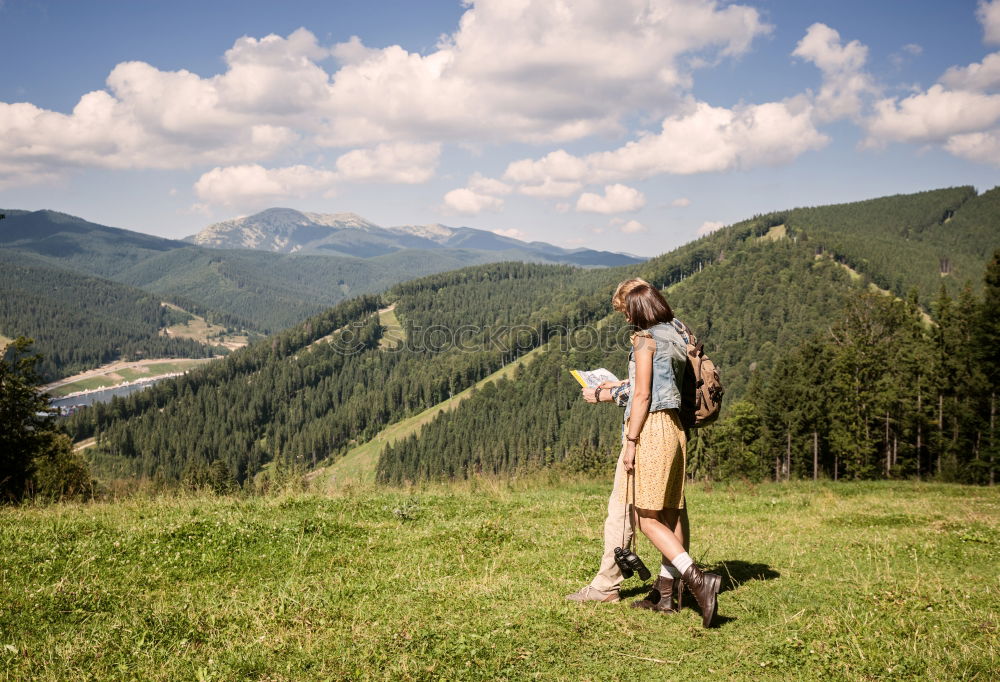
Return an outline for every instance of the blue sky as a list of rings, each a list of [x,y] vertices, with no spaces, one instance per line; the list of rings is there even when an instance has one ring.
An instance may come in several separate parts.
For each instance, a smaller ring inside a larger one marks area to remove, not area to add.
[[[493,229],[523,239],[655,255],[719,226],[764,211],[966,184],[985,190],[1000,184],[1000,0],[835,2],[693,0],[405,2],[165,2],[0,0],[0,27],[5,55],[0,67],[0,207],[55,209],[107,224],[170,237],[190,235],[212,222],[277,205],[322,212],[353,211],[381,225],[440,223]]]

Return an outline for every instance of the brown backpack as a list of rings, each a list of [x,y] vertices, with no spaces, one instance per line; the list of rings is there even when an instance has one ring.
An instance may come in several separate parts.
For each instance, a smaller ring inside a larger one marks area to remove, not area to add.
[[[680,417],[682,425],[686,428],[696,428],[712,423],[718,418],[724,393],[719,372],[713,361],[704,354],[703,347],[689,327],[675,317],[673,321],[674,326],[686,341],[688,359],[682,386]]]

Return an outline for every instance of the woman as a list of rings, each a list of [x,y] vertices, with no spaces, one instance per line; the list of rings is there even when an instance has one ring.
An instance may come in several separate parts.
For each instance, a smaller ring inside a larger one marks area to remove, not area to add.
[[[686,439],[679,417],[681,401],[681,385],[687,360],[685,343],[671,321],[674,314],[660,292],[643,279],[630,279],[619,284],[611,303],[636,330],[633,335],[628,368],[631,390],[625,412],[623,452],[620,462],[628,479],[621,493],[626,504],[631,503],[638,518],[639,529],[679,572],[683,583],[701,607],[704,627],[709,626],[715,614],[721,578],[718,574],[705,573],[693,563],[676,531],[681,510],[684,506]],[[661,575],[656,590],[666,579]]]

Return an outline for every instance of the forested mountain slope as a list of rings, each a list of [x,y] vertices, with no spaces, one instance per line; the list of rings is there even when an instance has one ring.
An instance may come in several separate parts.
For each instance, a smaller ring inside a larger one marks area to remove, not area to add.
[[[509,471],[533,462],[543,464],[574,457],[607,457],[618,428],[611,411],[599,422],[581,401],[567,368],[603,365],[623,374],[627,334],[619,318],[611,317],[603,347],[593,331],[578,329],[609,317],[609,298],[617,281],[637,274],[665,288],[679,316],[694,327],[725,371],[728,405],[746,393],[754,373],[769,372],[782,352],[829,326],[851,295],[867,286],[824,254],[832,248],[816,242],[798,211],[819,211],[826,229],[851,235],[851,221],[870,225],[872,234],[889,235],[899,224],[885,215],[901,197],[855,203],[845,218],[839,210],[803,209],[762,216],[732,226],[639,265],[599,270],[508,264],[471,267],[396,285],[382,297],[362,297],[345,302],[272,339],[237,352],[221,362],[113,404],[80,413],[69,422],[77,438],[99,433],[94,459],[102,470],[175,479],[220,462],[238,482],[246,481],[270,461],[278,468],[302,470],[370,438],[387,424],[431,406],[533,348],[563,334],[573,334],[575,342],[543,353],[524,379],[480,394],[425,428],[423,435],[385,452],[379,471],[383,480],[470,474],[477,470]],[[940,223],[956,205],[956,189],[914,195],[918,207],[906,214],[904,222],[928,226]],[[377,347],[382,330],[373,311],[393,301],[408,342],[391,351]],[[968,197],[947,223],[953,229],[984,230],[981,220],[958,221]],[[429,444],[450,438],[459,450],[431,456]],[[904,291],[921,285],[916,269],[898,273]],[[920,258],[939,259],[939,244],[919,249]],[[773,227],[787,223],[796,225],[777,240]],[[346,325],[329,343],[310,344]],[[874,263],[873,277],[896,277],[897,273],[882,273]],[[838,246],[846,252],[853,242],[846,236]]]
[[[0,249],[0,332],[8,337],[26,336],[35,339],[34,350],[43,354],[44,358],[37,368],[44,379],[48,380],[100,365],[124,357],[208,357],[214,354],[211,347],[189,340],[169,338],[160,335],[161,328],[183,321],[186,316],[161,305],[161,299],[142,290],[105,279],[50,266],[48,262],[26,254]]]
[[[841,205],[799,209],[773,214],[769,218],[783,222],[791,235],[807,238],[816,247],[871,278],[876,284],[902,297],[908,296],[910,288],[917,288],[921,302],[926,308],[937,294],[943,278],[961,285],[970,280],[978,290],[983,267],[1000,233],[1000,187],[977,196],[970,186],[908,195],[900,195]]]
[[[553,321],[569,326],[594,320],[618,274],[608,270],[582,270],[569,267],[506,263],[464,269],[400,285],[386,297],[397,300],[396,312],[404,324],[408,342],[391,351],[377,349],[382,330],[373,314],[381,302],[375,297],[354,298],[292,329],[230,355],[223,361],[113,403],[83,411],[69,423],[79,438],[100,431],[94,458],[104,470],[120,465],[125,472],[178,478],[186,471],[221,459],[241,482],[272,460],[284,467],[305,466],[369,438],[387,424],[439,402],[539,344]],[[314,342],[333,333],[330,342]]]
[[[980,288],[988,253],[1000,244],[996,190],[977,198],[962,189],[915,194],[910,205],[901,197],[768,215],[728,228],[727,242],[711,264],[667,291],[675,312],[701,335],[712,358],[723,368],[729,416],[692,443],[690,463],[699,476],[812,476],[945,475],[952,480],[987,482],[1000,461],[993,429],[996,384],[987,370],[996,349],[981,338],[980,305],[972,292]],[[383,482],[514,472],[560,462],[575,469],[605,465],[619,450],[621,410],[584,404],[569,369],[602,366],[624,375],[626,355],[622,350],[565,352],[557,348],[545,352],[514,380],[497,382],[407,439],[382,450],[377,477]],[[976,278],[954,304],[939,295],[934,306],[941,325],[927,330],[916,307],[879,294],[865,294],[866,284],[826,257],[833,242],[838,261],[864,253],[870,258],[855,260],[874,281],[897,291],[926,292],[931,286],[942,287],[935,260],[946,257]],[[644,277],[662,285],[678,280],[678,273],[658,258],[642,267]],[[903,225],[910,225],[919,236],[892,236]]]

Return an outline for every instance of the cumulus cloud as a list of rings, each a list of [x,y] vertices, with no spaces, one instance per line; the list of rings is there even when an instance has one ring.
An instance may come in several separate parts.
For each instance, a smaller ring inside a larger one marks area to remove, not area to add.
[[[634,110],[664,111],[690,83],[689,54],[706,52],[723,57],[744,54],[755,37],[770,31],[755,9],[737,4],[722,7],[714,0],[624,0],[612,4],[599,0],[554,3],[546,0],[476,0],[462,17],[457,31],[440,39],[437,49],[425,55],[411,53],[397,46],[372,50],[356,39],[333,49],[342,64],[332,81],[332,115],[324,139],[335,144],[362,144],[398,134],[539,142],[567,141],[600,132],[619,132],[623,115]]]
[[[510,194],[513,189],[511,186],[497,179],[486,177],[477,172],[471,175],[467,184],[468,188],[477,193],[498,196]]]
[[[610,224],[617,227],[621,233],[632,234],[647,231],[647,227],[638,221],[633,219],[627,220],[617,218],[612,220]]]
[[[24,182],[74,167],[135,168],[181,168],[254,164],[315,146],[375,148],[346,157],[341,174],[383,180],[377,146],[389,143],[438,142],[556,142],[574,140],[596,133],[620,133],[636,112],[660,117],[671,110],[689,88],[697,54],[704,63],[745,53],[754,39],[770,30],[753,7],[710,0],[583,0],[558,4],[545,0],[470,0],[457,28],[426,54],[409,52],[397,45],[374,49],[356,39],[326,48],[304,27],[287,36],[241,37],[225,54],[225,72],[205,78],[186,70],[164,71],[144,62],[122,62],[109,73],[105,89],[85,94],[71,113],[65,114],[22,103],[0,103],[0,181]],[[419,181],[425,170],[391,172],[393,181]]]
[[[511,186],[497,179],[484,176],[477,172],[470,176],[466,187],[453,190],[446,193],[443,199],[442,209],[449,213],[460,213],[470,215],[475,215],[485,210],[498,211],[502,209],[504,201],[498,197],[510,194],[514,190]],[[503,234],[501,230],[496,233]]]
[[[528,239],[528,235],[519,229],[513,228],[507,229],[499,229],[491,230],[496,234],[524,241]]]
[[[683,197],[674,199],[671,203],[671,207],[675,207],[682,208],[690,206],[692,202],[689,198]]]
[[[608,214],[636,211],[644,206],[646,202],[645,196],[637,189],[620,184],[606,185],[602,196],[594,193],[582,193],[576,202],[576,210],[582,212],[590,212]]]
[[[945,142],[951,136],[975,132],[981,132],[1000,121],[1000,96],[962,90],[949,90],[940,84],[936,84],[924,92],[915,94],[901,100],[883,99],[876,104],[874,115],[867,124],[868,134],[867,144],[871,146],[883,144],[888,141],[903,142]]]
[[[336,163],[338,178],[349,181],[374,181],[413,184],[425,182],[433,176],[440,154],[440,144],[417,144],[400,142],[379,144],[372,149],[363,149],[353,150],[339,157]]]
[[[443,207],[447,212],[474,215],[486,210],[491,211],[499,211],[504,203],[503,199],[479,193],[467,188],[459,188],[445,193],[443,200]]]
[[[722,222],[714,221],[705,221],[697,230],[696,232],[699,237],[708,235],[720,229],[726,225]]]
[[[859,115],[862,109],[864,95],[877,92],[871,77],[864,70],[869,48],[856,40],[843,45],[839,32],[823,23],[815,23],[808,28],[806,34],[798,43],[792,55],[811,62],[823,73],[823,81],[820,91],[815,97],[815,118],[822,123]]]
[[[984,30],[984,42],[988,44],[1000,44],[1000,0],[980,0],[978,4],[976,14],[978,19],[982,25]]]
[[[664,119],[659,133],[646,133],[614,150],[576,157],[562,150],[550,153],[538,160],[525,159],[510,163],[504,177],[513,181],[537,183],[552,182],[572,182],[597,183],[646,178],[662,174],[691,174],[787,163],[806,151],[822,148],[829,140],[813,126],[809,104],[800,100],[750,105],[727,109],[691,100],[686,112]]]
[[[981,62],[962,67],[955,66],[948,69],[940,78],[940,82],[951,89],[960,90],[968,90],[986,92],[1000,89],[1000,51],[987,55]]]
[[[261,206],[286,197],[301,197],[319,190],[329,189],[336,180],[336,174],[330,171],[299,165],[281,168],[268,169],[256,164],[223,167],[217,167],[203,174],[195,184],[194,189],[198,197],[207,203],[231,206]]]
[[[551,178],[546,178],[542,183],[531,185],[521,185],[518,189],[519,193],[529,196],[543,198],[565,198],[579,191],[582,187],[581,183],[574,181],[558,181]]]
[[[945,145],[945,149],[954,155],[976,162],[1000,167],[1000,129],[990,131],[956,135],[949,138]]]

